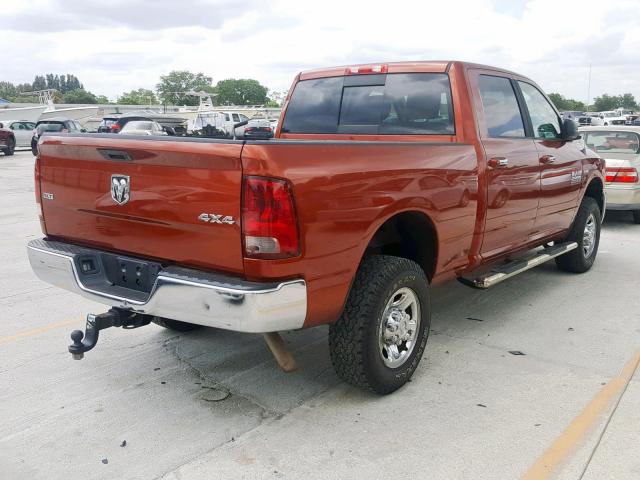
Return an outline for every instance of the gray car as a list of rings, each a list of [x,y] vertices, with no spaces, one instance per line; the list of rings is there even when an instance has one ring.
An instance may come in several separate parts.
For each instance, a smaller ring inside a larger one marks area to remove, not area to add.
[[[1,122],[4,126],[4,127],[13,131],[16,141],[16,148],[30,148],[34,129],[36,125],[36,123],[24,120],[2,120]]]

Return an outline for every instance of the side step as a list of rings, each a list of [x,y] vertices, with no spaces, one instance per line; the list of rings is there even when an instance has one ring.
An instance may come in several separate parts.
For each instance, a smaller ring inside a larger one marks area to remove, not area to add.
[[[462,277],[458,279],[461,283],[476,289],[487,289],[507,279],[530,269],[577,248],[577,242],[566,242],[545,248],[536,252],[534,256],[530,256],[520,259],[510,260],[498,266],[476,278],[468,279]]]

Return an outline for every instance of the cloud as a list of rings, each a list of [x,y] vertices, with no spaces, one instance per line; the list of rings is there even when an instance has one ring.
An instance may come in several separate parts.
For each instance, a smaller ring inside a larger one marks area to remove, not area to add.
[[[180,27],[200,26],[213,29],[220,28],[226,20],[239,16],[247,11],[259,6],[258,0],[191,0],[188,4],[174,0],[109,0],[102,2],[95,2],[83,0],[51,0],[32,7],[10,10],[3,15],[4,27],[11,30],[41,33],[46,32],[62,32],[72,30],[92,30],[98,27],[126,27],[139,30],[153,30]]]
[[[1,80],[24,82],[43,72],[75,73],[91,91],[112,97],[137,87],[153,88],[161,75],[178,68],[202,72],[218,80],[226,78],[255,78],[275,91],[288,89],[297,71],[326,66],[385,61],[433,59],[457,59],[499,66],[531,77],[545,89],[582,100],[586,100],[589,63],[592,67],[591,96],[631,92],[640,98],[640,0],[582,0],[579,4],[554,0],[486,0],[433,2],[410,0],[384,4],[367,1],[326,0],[314,3],[289,0],[273,0],[259,3],[253,0],[156,0],[152,1],[110,0],[100,4],[76,0],[33,0],[29,6],[23,0],[3,0],[3,44],[12,46],[4,51]]]

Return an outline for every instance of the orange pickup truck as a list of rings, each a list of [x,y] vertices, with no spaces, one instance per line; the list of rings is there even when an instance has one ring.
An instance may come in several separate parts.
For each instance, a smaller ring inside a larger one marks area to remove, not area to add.
[[[35,169],[36,192],[44,238],[28,243],[31,266],[40,279],[113,307],[107,312],[87,317],[86,332],[74,331],[69,351],[77,358],[96,345],[99,330],[113,326],[132,328],[152,322],[181,331],[198,325],[263,334],[283,369],[292,367],[278,332],[329,324],[330,356],[340,379],[379,393],[391,393],[409,380],[425,350],[430,324],[430,286],[456,278],[474,288],[485,288],[553,258],[562,270],[585,273],[595,261],[605,204],[602,160],[582,143],[572,120],[564,121],[541,89],[531,80],[509,71],[470,63],[437,61],[394,63],[331,68],[300,73],[292,84],[274,139],[249,141],[100,134],[56,134],[42,137]]]

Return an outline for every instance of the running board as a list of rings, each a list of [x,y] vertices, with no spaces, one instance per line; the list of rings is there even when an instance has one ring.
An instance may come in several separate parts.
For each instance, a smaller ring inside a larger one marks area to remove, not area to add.
[[[458,279],[463,284],[476,289],[487,289],[505,280],[530,269],[577,248],[577,242],[568,242],[547,247],[539,251],[535,256],[528,258],[511,260],[494,268],[490,271],[476,278],[470,279],[462,277]]]

